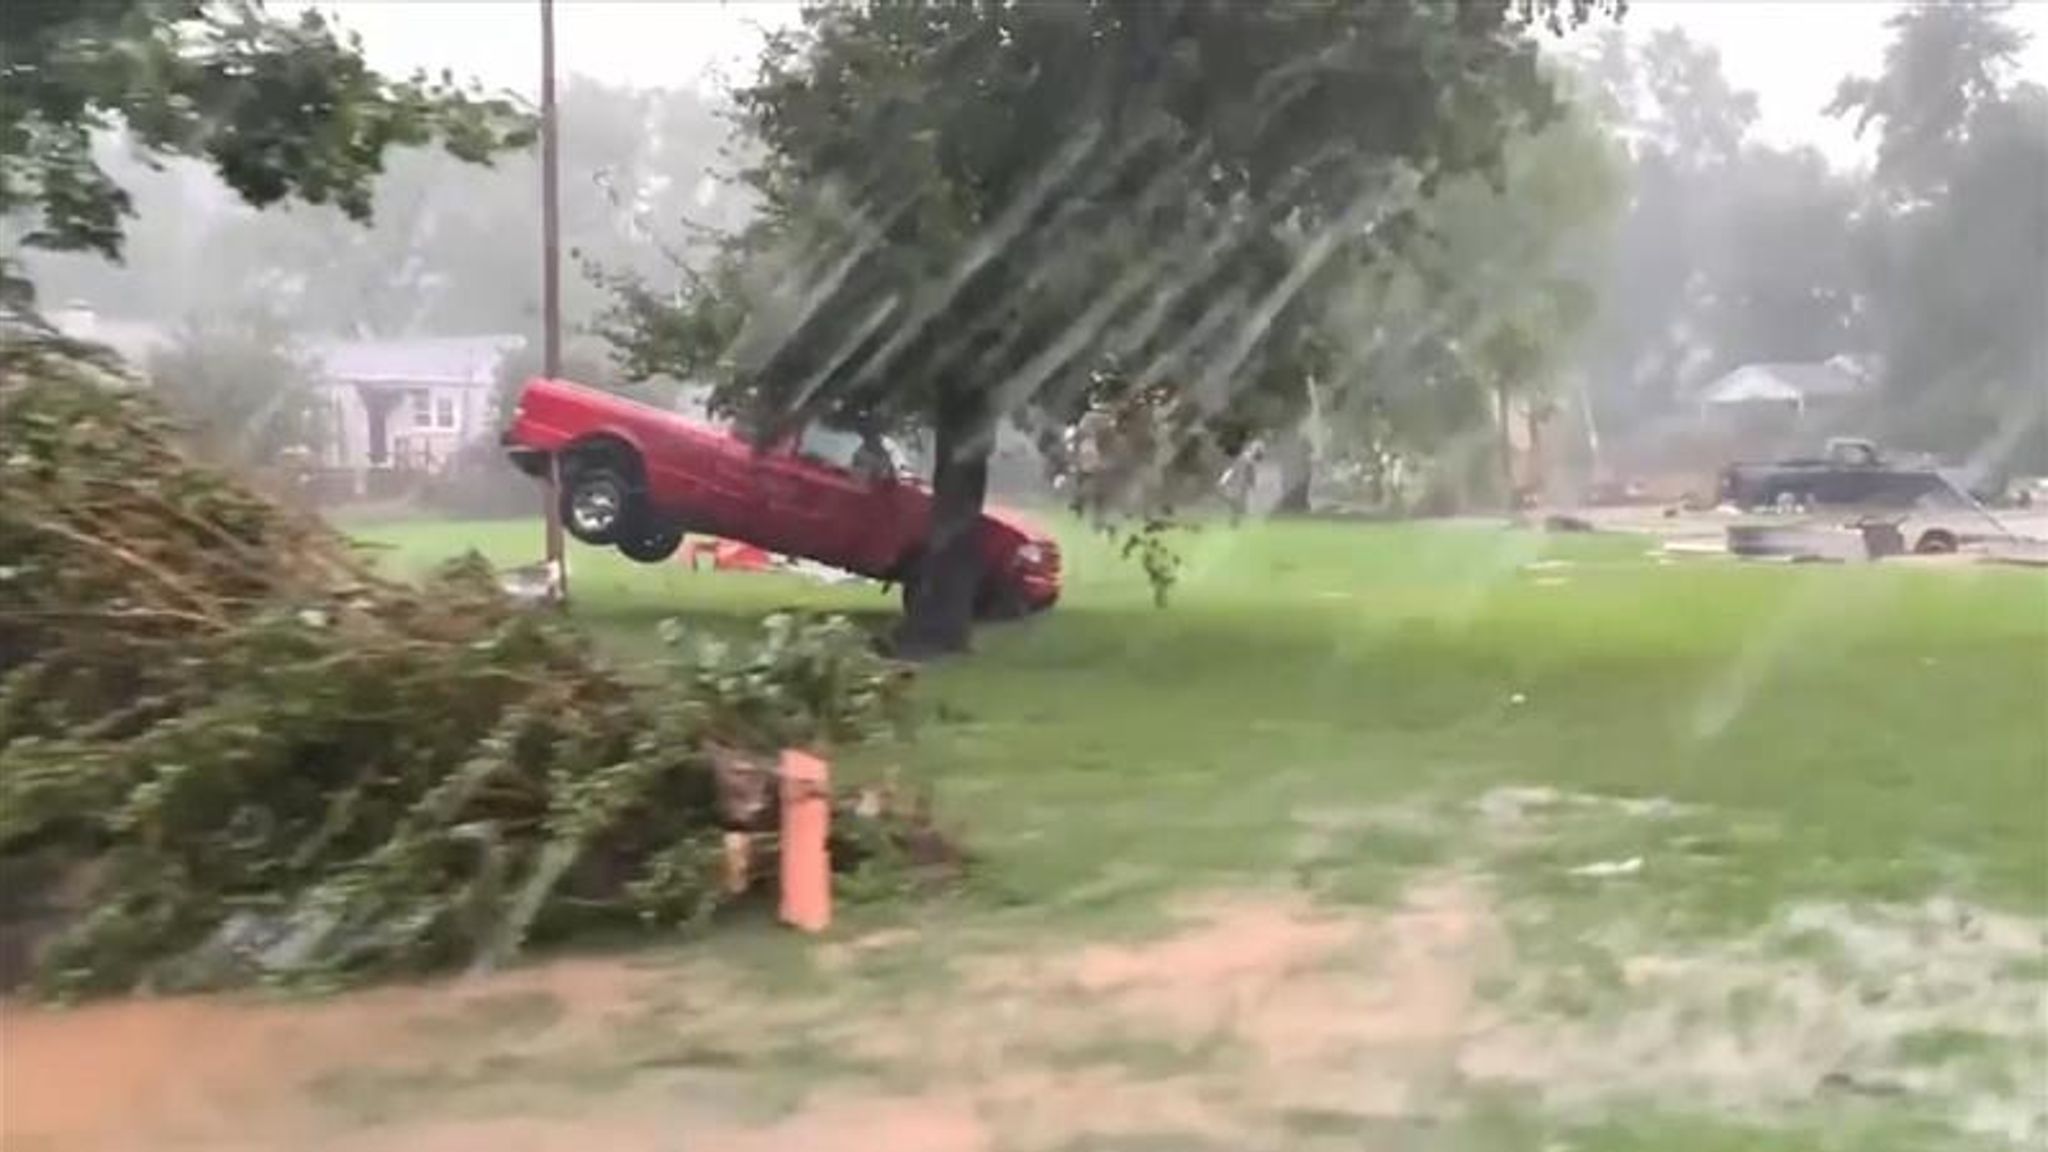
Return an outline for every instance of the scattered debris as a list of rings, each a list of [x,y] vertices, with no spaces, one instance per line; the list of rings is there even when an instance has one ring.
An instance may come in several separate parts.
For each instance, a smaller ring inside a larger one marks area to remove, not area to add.
[[[1731,555],[1751,559],[1774,559],[1792,562],[1809,562],[1861,560],[1870,558],[1862,530],[1822,526],[1810,523],[1751,523],[1729,524],[1726,528],[1726,549]]]
[[[1560,1013],[1550,1000],[1554,974],[1527,968],[1463,1051],[1460,1068],[1471,1078],[1526,1085],[1552,1109],[1598,1111],[1629,1100],[1688,1100],[1710,1113],[1766,1119],[1810,1108],[1828,1091],[1913,1100],[1916,1112],[1942,1118],[1952,1129],[2014,1147],[2037,1147],[2048,1134],[2048,1098],[2036,1089],[2048,1079],[2048,1021],[2042,1016],[2048,985],[2036,973],[2048,941],[2048,923],[1937,898],[1917,905],[1796,904],[1756,936],[1679,952],[1625,931],[1581,942],[1610,956],[1624,980],[1612,1004]]]
[[[503,570],[499,575],[500,586],[506,595],[516,602],[529,605],[542,605],[560,603],[566,564],[565,556],[561,562],[549,561]]]
[[[830,585],[870,582],[867,577],[805,559],[791,559],[784,566],[784,570],[819,583]]]
[[[1664,543],[1659,551],[1653,554],[1662,559],[1677,556],[1703,556],[1724,557],[1731,554],[1727,543],[1720,539],[1673,539]]]
[[[1528,824],[1543,815],[1560,818],[1571,814],[1611,812],[1633,819],[1666,820],[1676,818],[1692,811],[1687,806],[1665,797],[1623,797],[1564,791],[1546,786],[1503,786],[1490,789],[1473,802],[1473,807],[1483,822],[1493,829],[1504,830]]]
[[[1638,856],[1620,860],[1600,861],[1576,867],[1569,870],[1570,875],[1586,878],[1609,878],[1635,875],[1641,871],[1644,863],[1643,857]]]

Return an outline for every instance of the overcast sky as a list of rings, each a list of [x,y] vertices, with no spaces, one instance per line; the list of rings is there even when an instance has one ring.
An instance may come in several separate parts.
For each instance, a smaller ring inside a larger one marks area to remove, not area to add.
[[[1763,136],[1777,143],[1812,142],[1844,161],[1860,153],[1848,126],[1822,115],[1839,78],[1876,70],[1887,36],[1883,21],[1898,5],[1887,0],[1634,0],[1625,25],[1635,32],[1672,24],[1719,49],[1732,82],[1759,94]],[[747,74],[763,28],[793,23],[797,5],[779,0],[557,0],[558,65],[561,72],[639,86],[702,86],[716,89]],[[321,4],[362,34],[371,59],[385,69],[448,68],[491,85],[532,92],[538,59],[538,0],[331,0]],[[2048,1],[2021,3],[2014,16],[2033,36],[2024,71],[2048,79]]]

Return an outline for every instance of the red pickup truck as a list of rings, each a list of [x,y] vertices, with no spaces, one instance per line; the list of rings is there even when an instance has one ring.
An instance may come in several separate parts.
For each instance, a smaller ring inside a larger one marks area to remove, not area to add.
[[[906,468],[901,453],[883,441],[815,422],[776,443],[755,446],[728,430],[604,391],[556,379],[536,378],[526,383],[502,441],[515,464],[530,475],[545,476],[550,455],[561,459],[561,514],[565,529],[584,544],[609,545],[638,562],[661,562],[674,554],[686,532],[720,536],[900,585],[911,596],[931,522],[931,493]],[[978,525],[985,574],[975,608],[985,618],[1010,618],[1050,608],[1061,589],[1061,554],[1052,536],[1009,511],[988,509]]]

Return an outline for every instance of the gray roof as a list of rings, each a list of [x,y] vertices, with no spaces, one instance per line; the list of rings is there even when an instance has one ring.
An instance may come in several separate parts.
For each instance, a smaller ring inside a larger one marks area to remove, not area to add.
[[[1832,398],[1857,394],[1864,386],[1864,378],[1840,357],[1826,362],[1788,362],[1752,364],[1739,367],[1701,389],[1697,398],[1705,403],[1737,403],[1760,400]]]
[[[308,349],[327,376],[345,383],[381,383],[422,385],[487,386],[494,384],[504,359],[524,346],[524,337],[505,333],[473,336],[390,340],[322,342]]]
[[[317,341],[304,346],[307,353],[329,378],[340,382],[483,387],[493,385],[505,359],[525,346],[524,336],[498,333],[467,336],[384,340]],[[46,314],[50,325],[71,338],[105,345],[137,366],[144,364],[151,353],[174,345],[179,340],[175,332],[153,323],[100,316],[84,301],[72,301]]]

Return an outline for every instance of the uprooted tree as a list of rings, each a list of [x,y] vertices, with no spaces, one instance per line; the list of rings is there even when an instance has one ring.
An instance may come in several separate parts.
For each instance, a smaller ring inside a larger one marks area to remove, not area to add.
[[[866,636],[847,622],[773,618],[755,644],[677,635],[649,678],[615,672],[564,617],[514,604],[474,557],[419,588],[385,577],[329,526],[277,504],[192,457],[153,396],[63,351],[15,338],[0,348],[0,669],[0,986],[27,979],[45,993],[218,987],[260,980],[326,984],[503,959],[524,946],[592,931],[674,931],[743,896],[776,853],[776,749],[846,746],[903,719],[904,671],[871,655]],[[873,889],[950,855],[914,801],[885,788],[839,795],[832,864]]]
[[[919,585],[901,630],[905,651],[922,656],[964,649],[980,571],[972,528],[982,509],[994,425],[1034,413],[1060,424],[1094,404],[1169,397],[1229,452],[1257,426],[1286,426],[1303,411],[1319,345],[1313,320],[1323,295],[1396,244],[1407,209],[1449,174],[1493,167],[1510,126],[1544,122],[1556,98],[1537,61],[1536,28],[1560,29],[1618,4],[1557,0],[1259,5],[1213,0],[1099,3],[813,6],[798,31],[776,37],[737,105],[763,157],[742,175],[762,210],[708,270],[686,272],[681,291],[630,280],[620,285],[613,338],[639,373],[713,377],[727,406],[771,427],[820,414],[857,422],[918,425],[934,432],[934,529],[925,555],[904,558],[903,578]],[[1161,447],[1163,469],[1182,457],[1185,441]]]

